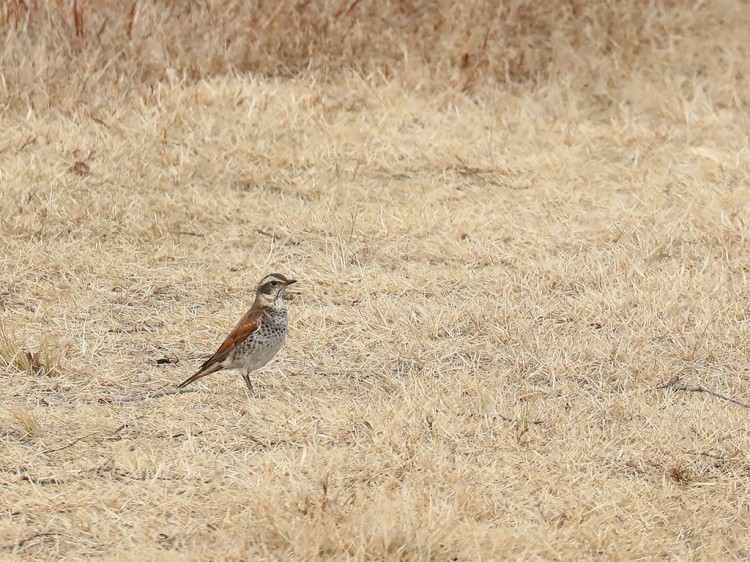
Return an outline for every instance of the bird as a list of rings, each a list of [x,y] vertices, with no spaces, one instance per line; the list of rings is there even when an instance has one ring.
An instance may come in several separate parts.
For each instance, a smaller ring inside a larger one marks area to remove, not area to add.
[[[252,393],[253,389],[249,374],[265,365],[281,350],[287,336],[288,322],[287,307],[284,297],[285,290],[297,281],[278,273],[274,273],[264,277],[257,286],[255,299],[251,307],[240,320],[233,330],[216,351],[200,368],[196,373],[178,385],[178,391],[206,376],[224,369],[239,369],[248,388]]]

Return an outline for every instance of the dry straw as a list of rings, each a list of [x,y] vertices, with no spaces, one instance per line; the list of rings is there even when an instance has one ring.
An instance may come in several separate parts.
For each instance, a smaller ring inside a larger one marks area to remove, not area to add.
[[[247,560],[746,559],[749,555],[747,484],[750,470],[747,408],[721,398],[750,403],[749,240],[750,8],[741,2],[356,2],[82,2],[24,1],[3,3],[0,63],[0,435],[0,554],[1,559]],[[205,380],[191,393],[122,402],[122,397],[148,397],[192,374],[250,304],[255,283],[272,270],[300,278],[287,345],[275,362],[257,375],[255,397],[230,373]]]

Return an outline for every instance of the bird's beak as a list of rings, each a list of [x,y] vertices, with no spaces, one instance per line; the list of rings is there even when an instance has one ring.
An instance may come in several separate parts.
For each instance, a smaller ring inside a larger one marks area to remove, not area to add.
[[[297,280],[291,279],[292,280],[287,280],[286,285],[287,286],[291,285],[297,282]]]

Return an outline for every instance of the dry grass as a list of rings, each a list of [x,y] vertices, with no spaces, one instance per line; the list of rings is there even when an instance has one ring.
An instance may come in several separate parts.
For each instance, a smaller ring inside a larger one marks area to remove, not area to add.
[[[509,3],[497,13],[484,3],[412,2],[235,3],[213,1],[169,9],[163,4],[85,4],[78,38],[69,5],[32,2],[5,4],[0,113],[0,322],[0,559],[245,560],[742,559],[750,558],[748,410],[710,395],[656,388],[673,376],[750,403],[749,175],[750,7],[736,2]],[[181,381],[209,354],[249,303],[256,280],[274,270],[302,280],[292,305],[290,341],[276,362],[257,375],[258,396],[249,396],[235,373],[215,375],[196,385],[197,392],[125,404],[115,400]]]

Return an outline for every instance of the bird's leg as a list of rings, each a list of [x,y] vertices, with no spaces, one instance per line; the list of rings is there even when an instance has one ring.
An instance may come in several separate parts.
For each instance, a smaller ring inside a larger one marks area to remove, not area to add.
[[[243,372],[242,376],[248,388],[251,393],[253,392],[253,386],[249,376],[250,372],[248,370],[247,372]]]

